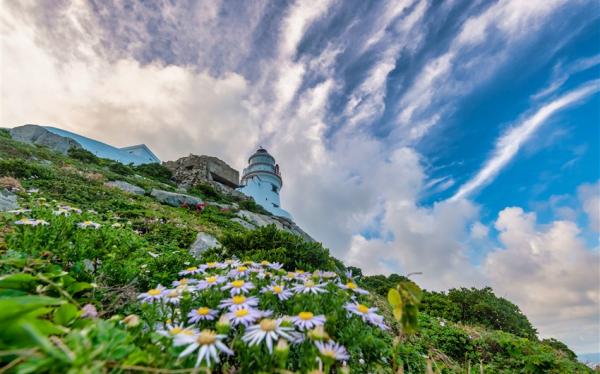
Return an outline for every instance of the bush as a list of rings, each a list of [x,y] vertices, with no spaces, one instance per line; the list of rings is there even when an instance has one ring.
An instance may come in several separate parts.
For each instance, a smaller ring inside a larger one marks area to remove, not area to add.
[[[150,164],[145,164],[133,166],[133,170],[138,173],[142,175],[156,180],[165,183],[171,183],[172,174],[171,170],[164,166],[158,163],[148,163]]]
[[[0,176],[8,176],[20,179],[29,178],[33,178],[50,179],[54,174],[51,168],[20,159],[8,159],[6,160],[0,160]]]
[[[134,170],[130,167],[123,164],[119,162],[112,162],[108,165],[108,169],[113,172],[122,176],[130,176],[134,174]]]
[[[410,280],[403,276],[396,274],[392,274],[386,277],[384,275],[366,276],[362,278],[362,283],[365,288],[382,296],[387,297],[388,292],[390,288],[395,288],[400,282]]]
[[[68,151],[67,155],[72,158],[80,161],[85,163],[94,164],[100,164],[100,158],[99,158],[91,152],[82,148],[71,147]]]
[[[324,248],[320,243],[304,241],[301,237],[277,229],[273,224],[255,230],[244,232],[227,232],[220,238],[220,242],[227,249],[221,253],[217,250],[210,251],[205,255],[220,258],[227,256],[235,256],[241,259],[256,260],[265,260],[282,263],[287,270],[303,269],[309,271],[320,269],[331,271],[343,272],[345,268],[341,262],[330,255],[328,250]]]

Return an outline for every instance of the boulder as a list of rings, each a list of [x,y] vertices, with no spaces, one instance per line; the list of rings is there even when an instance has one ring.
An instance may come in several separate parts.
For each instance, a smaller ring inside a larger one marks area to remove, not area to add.
[[[209,184],[218,190],[225,192],[229,192],[238,187],[239,181],[239,172],[231,167],[226,163],[218,158],[204,155],[200,156],[192,154],[186,157],[183,157],[175,161],[164,162],[163,165],[173,172],[173,179],[180,186],[186,188],[192,187],[199,184]]]
[[[82,146],[76,141],[72,139],[54,134],[42,126],[34,125],[25,125],[13,128],[9,130],[11,137],[15,140],[27,143],[45,146],[53,150],[67,155],[69,148],[82,148]]]
[[[158,201],[172,206],[179,207],[183,205],[195,206],[204,202],[199,198],[194,196],[178,193],[155,189],[151,190],[151,195]]]
[[[145,190],[142,188],[124,181],[117,180],[115,181],[110,181],[105,183],[105,186],[113,188],[117,188],[123,191],[134,194],[143,195],[145,194]]]
[[[194,257],[199,258],[202,253],[208,249],[220,246],[221,245],[216,238],[211,235],[204,232],[198,232],[196,239],[189,249],[189,253]]]
[[[251,230],[256,229],[256,226],[240,218],[236,217],[232,219],[231,220],[231,221],[236,222],[243,226],[245,228]]]
[[[13,193],[5,189],[0,189],[0,211],[5,211],[14,210],[19,208],[19,204],[17,202],[17,196]]]
[[[316,241],[293,222],[283,217],[271,216],[252,212],[244,210],[240,210],[237,214],[239,218],[233,220],[241,224],[248,229],[253,229],[257,227],[267,226],[271,224],[275,225],[278,229],[283,230],[302,237],[305,241],[312,242]],[[249,227],[245,225],[250,225]]]

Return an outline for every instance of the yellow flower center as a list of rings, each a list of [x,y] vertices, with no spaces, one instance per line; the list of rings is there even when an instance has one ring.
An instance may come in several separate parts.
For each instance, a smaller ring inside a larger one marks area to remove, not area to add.
[[[271,319],[264,319],[260,322],[260,326],[261,330],[266,331],[268,332],[273,331],[277,328],[277,324],[275,320]]]
[[[270,262],[265,260],[264,260],[260,262],[260,264],[265,266],[270,264]]]
[[[238,305],[244,303],[246,301],[246,297],[241,295],[237,295],[239,296],[234,296],[232,299],[232,303]]]
[[[193,271],[197,270],[197,267],[193,266],[195,267],[190,267],[185,270],[187,271]]]
[[[277,294],[281,293],[283,291],[282,287],[278,286],[274,286],[273,288],[273,292]]]
[[[313,318],[314,314],[311,312],[300,312],[298,315],[298,316],[300,319],[305,321],[310,320]]]
[[[152,289],[147,292],[148,294],[148,295],[152,296],[156,296],[160,295],[162,291],[158,289]]]
[[[288,272],[287,275],[287,277],[291,279],[295,278],[296,274],[293,272]]]
[[[237,268],[237,271],[240,272],[245,272],[248,268],[245,266],[241,266]]]
[[[180,327],[175,327],[171,329],[170,332],[171,335],[176,335],[183,332],[183,329]]]
[[[176,291],[171,291],[170,293],[169,291],[168,297],[170,298],[174,298],[178,296],[178,292]]]
[[[302,270],[296,270],[296,273],[298,274],[302,274],[305,272]]]
[[[231,282],[231,285],[236,288],[241,288],[245,283],[245,281],[243,280],[236,280]]]
[[[315,285],[314,281],[310,280],[308,280],[304,282],[304,286],[307,287],[314,287]]]
[[[205,278],[206,282],[211,283],[216,283],[217,281],[217,277],[215,276],[211,276],[209,277]]]
[[[84,221],[84,224],[87,225],[91,225],[92,223],[92,221]]]
[[[217,334],[214,332],[210,330],[203,330],[199,335],[197,338],[197,343],[201,345],[209,345],[214,344],[217,339]]]
[[[352,289],[356,289],[357,287],[357,285],[356,284],[352,282],[348,282],[346,285],[347,288]]]
[[[234,312],[234,313],[236,317],[240,318],[248,315],[249,313],[247,309],[239,309]]]
[[[333,350],[329,349],[323,349],[320,353],[324,356],[336,359],[336,354]]]
[[[184,278],[183,278],[179,280],[179,284],[182,285],[184,285],[188,283],[188,279]]]
[[[366,305],[362,304],[358,304],[357,309],[360,313],[364,314],[368,313],[369,309]]]
[[[205,264],[207,265],[205,266],[210,267],[216,267],[217,263],[215,262],[209,262]]]
[[[183,329],[181,333],[181,334],[190,336],[194,335],[194,331],[189,329]]]
[[[210,309],[206,307],[201,307],[196,310],[196,312],[197,314],[203,316],[208,315],[210,311]]]

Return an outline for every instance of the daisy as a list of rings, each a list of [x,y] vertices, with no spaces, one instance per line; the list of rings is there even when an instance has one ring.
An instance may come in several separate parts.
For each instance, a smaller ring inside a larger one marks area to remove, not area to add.
[[[291,321],[298,327],[302,330],[312,329],[325,323],[326,319],[324,315],[320,315],[316,316],[311,312],[303,311],[296,316],[291,318]]]
[[[273,284],[273,285],[265,287],[261,290],[262,293],[271,292],[275,294],[278,298],[280,301],[284,301],[290,298],[293,294],[290,290],[286,289],[283,285]]]
[[[159,284],[156,288],[148,290],[148,291],[139,295],[138,298],[139,299],[143,302],[149,303],[150,302],[158,301],[162,299],[162,295],[163,291],[167,288]]]
[[[221,341],[227,336],[223,335],[219,335],[215,332],[211,330],[202,330],[199,334],[191,335],[185,335],[181,334],[176,336],[174,340],[174,346],[180,346],[187,345],[186,349],[183,350],[179,356],[180,359],[187,356],[198,349],[198,356],[194,367],[198,367],[202,361],[206,362],[207,367],[211,367],[211,358],[215,363],[219,361],[219,353],[223,352],[230,356],[234,352]]]
[[[182,334],[191,336],[198,333],[196,329],[184,327],[182,324],[177,325],[173,325],[169,323],[167,323],[165,328],[158,329],[156,332],[160,335],[166,337],[173,338],[178,335]]]
[[[200,281],[199,282],[196,287],[197,290],[203,290],[207,288],[215,286],[225,282],[227,278],[223,276],[219,276],[215,275],[216,276],[209,276]]]
[[[249,268],[246,266],[240,266],[234,269],[229,272],[229,276],[232,277],[236,278],[238,277],[242,277],[248,274],[249,272]]]
[[[173,287],[186,286],[190,286],[199,282],[195,279],[181,278],[180,280],[172,282]]]
[[[114,223],[110,226],[113,228],[119,228],[123,227],[123,224],[122,224],[118,222]]]
[[[43,220],[39,220],[27,218],[24,218],[22,219],[15,222],[13,222],[17,225],[36,226],[40,225],[44,226],[45,225],[49,225],[49,223],[47,221]]]
[[[223,300],[218,307],[223,308],[227,308],[232,311],[237,309],[254,307],[258,306],[259,300],[255,297],[247,297],[243,295],[236,295],[231,297],[233,298]]]
[[[281,320],[278,320],[265,318],[260,321],[260,323],[251,326],[247,328],[242,340],[252,346],[260,343],[265,340],[269,353],[272,353],[273,347],[273,343],[277,341],[281,337],[291,340],[294,339],[287,333],[293,331],[293,328],[281,326]]]
[[[239,279],[232,281],[227,284],[220,289],[222,290],[226,290],[230,289],[231,295],[234,295],[242,293],[246,293],[250,291],[250,290],[254,288],[254,286],[251,282],[247,282],[243,280]]]
[[[283,268],[283,264],[276,262],[277,263],[272,263],[268,265],[268,267],[274,270],[279,270]]]
[[[91,227],[95,229],[97,229],[101,227],[102,226],[98,223],[92,221],[86,220],[86,221],[79,223],[76,225],[80,228],[86,228]]]
[[[223,264],[223,268],[229,267],[231,268],[235,268],[241,266],[242,264],[239,260],[229,259],[227,260],[225,260]]]
[[[312,280],[306,280],[303,284],[295,286],[292,290],[298,293],[311,293],[315,294],[328,292],[322,288],[325,284],[317,284]]]
[[[193,266],[179,272],[178,274],[181,276],[197,274],[201,272],[202,272],[202,270],[195,266]]]
[[[189,312],[187,316],[189,317],[188,323],[195,323],[199,321],[206,320],[212,320],[216,319],[217,311],[206,307],[200,307]]]
[[[339,283],[338,286],[339,288],[352,291],[353,292],[360,294],[366,294],[370,293],[366,290],[359,287],[351,280],[350,280],[345,284]]]
[[[349,360],[350,357],[345,347],[333,341],[329,341],[325,343],[321,341],[316,341],[315,344],[319,351],[321,355],[325,358],[329,358],[335,360],[344,361]]]
[[[207,263],[200,266],[200,268],[202,271],[206,271],[208,269],[217,269],[222,267],[223,266],[221,263],[217,262],[207,262]]]
[[[182,298],[182,296],[181,292],[177,289],[167,289],[163,291],[163,298],[166,303],[174,305],[178,305],[180,302]]]
[[[379,309],[375,307],[370,308],[366,305],[354,302],[355,303],[348,303],[343,307],[348,311],[361,317],[363,321],[368,322],[381,328],[385,330],[387,327],[383,322],[383,317],[375,312]]]
[[[253,323],[258,319],[262,317],[262,313],[256,309],[248,308],[240,308],[230,312],[226,315],[230,320],[231,324],[235,326],[239,324],[242,324],[247,327],[249,324]]]

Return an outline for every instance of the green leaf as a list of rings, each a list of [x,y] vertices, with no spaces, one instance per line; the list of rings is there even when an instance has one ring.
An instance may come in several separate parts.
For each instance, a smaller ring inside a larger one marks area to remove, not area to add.
[[[84,290],[91,289],[92,287],[93,286],[89,283],[85,282],[78,282],[73,284],[68,287],[68,292],[74,295],[75,294]]]
[[[398,291],[397,290],[392,288],[392,289],[389,290],[388,295],[388,302],[393,306],[401,306],[402,304],[402,300],[400,295]]]
[[[403,314],[403,310],[401,306],[398,306],[393,308],[393,314],[395,319],[397,320],[401,320]]]
[[[52,305],[60,305],[65,303],[65,301],[60,299],[43,296],[35,296],[29,295],[27,296],[21,296],[0,298],[0,322],[6,323],[5,322],[11,319],[17,319],[23,315],[39,308]]]
[[[15,273],[0,277],[0,288],[9,289],[26,289],[30,287],[32,283],[38,280],[33,276],[29,274],[23,273]]]
[[[57,308],[54,312],[54,322],[60,325],[67,326],[71,322],[78,316],[79,312],[78,308],[72,304],[64,304]]]

